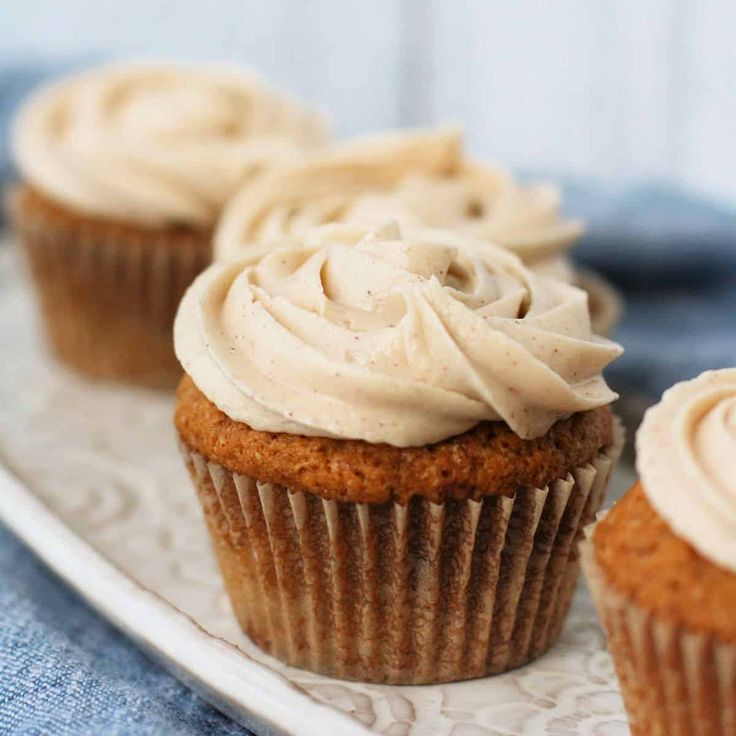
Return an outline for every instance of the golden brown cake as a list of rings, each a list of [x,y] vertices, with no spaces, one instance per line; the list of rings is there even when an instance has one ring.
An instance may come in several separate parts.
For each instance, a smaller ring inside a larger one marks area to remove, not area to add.
[[[211,261],[211,230],[224,202],[237,186],[321,139],[317,121],[239,70],[227,68],[126,64],[106,67],[66,79],[42,89],[21,110],[13,136],[14,153],[22,178],[11,205],[14,227],[27,255],[38,292],[44,324],[53,350],[62,361],[87,375],[163,387],[173,387],[182,374],[172,351],[172,326],[177,303],[195,276]]]
[[[482,422],[464,433],[430,445],[415,447],[397,447],[360,441],[255,431],[244,423],[234,421],[216,407],[195,385],[190,377],[185,375],[178,388],[175,423],[181,439],[191,448],[236,473],[258,476],[262,480],[329,499],[357,503],[381,503],[395,501],[405,505],[416,494],[439,504],[451,498],[481,500],[486,495],[512,496],[521,487],[544,487],[573,468],[583,466],[613,442],[613,425],[609,406],[579,413],[558,422],[542,437],[523,441],[502,422]]]
[[[649,412],[640,431],[638,468],[644,480],[638,483],[591,530],[583,548],[584,567],[608,638],[634,736],[725,736],[736,732],[736,579],[733,524],[736,519],[732,464],[736,450],[736,369],[709,372],[666,393],[661,404]],[[721,458],[717,466],[710,464],[717,454]]]
[[[263,649],[293,665],[341,678],[408,684],[450,681],[496,673],[524,664],[547,650],[559,633],[579,574],[576,546],[581,530],[598,509],[621,444],[621,433],[607,406],[613,397],[597,371],[620,352],[617,345],[591,337],[585,295],[565,283],[536,282],[516,258],[500,248],[461,239],[448,244],[444,232],[427,241],[406,240],[395,225],[373,233],[353,226],[325,226],[309,233],[304,244],[271,251],[261,259],[211,266],[187,292],[174,325],[177,353],[186,372],[178,391],[175,420],[184,457],[200,499],[233,608],[244,631]]]

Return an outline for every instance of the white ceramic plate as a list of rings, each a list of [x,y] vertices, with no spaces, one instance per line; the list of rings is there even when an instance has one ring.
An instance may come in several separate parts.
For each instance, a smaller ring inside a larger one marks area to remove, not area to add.
[[[508,736],[546,734],[553,736],[622,736],[628,733],[612,666],[587,593],[579,591],[560,642],[540,660],[516,671],[492,678],[439,686],[397,687],[337,681],[285,666],[260,652],[238,629],[219,578],[193,490],[177,452],[171,420],[173,397],[165,394],[86,382],[54,364],[41,348],[26,277],[13,250],[0,243],[0,344],[11,358],[0,361],[0,491],[0,518],[97,610],[163,662],[179,678],[233,718],[263,733],[416,736]],[[614,481],[617,492],[627,484],[631,475],[620,470]]]

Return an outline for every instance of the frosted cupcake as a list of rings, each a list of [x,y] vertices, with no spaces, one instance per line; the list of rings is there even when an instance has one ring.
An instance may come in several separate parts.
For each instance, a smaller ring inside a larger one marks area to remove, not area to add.
[[[728,736],[736,732],[736,465],[736,368],[707,372],[693,380],[678,384],[664,394],[661,403],[648,411],[637,436],[639,481],[591,531],[583,549],[586,573],[609,641],[634,736],[663,736],[673,734]]]
[[[22,179],[12,203],[15,226],[27,254],[40,297],[44,320],[52,348],[64,362],[90,375],[131,380],[152,385],[172,385],[180,374],[171,346],[171,327],[178,302],[195,275],[210,263],[212,227],[224,203],[237,187],[323,139],[321,121],[238,68],[219,66],[180,66],[157,64],[119,64],[84,73],[47,86],[29,100],[20,113],[14,128],[13,150]]]
[[[394,217],[407,232],[427,227],[452,230],[477,239],[483,239],[514,251],[533,271],[581,285],[590,293],[594,332],[607,335],[619,317],[620,303],[616,293],[599,277],[582,275],[574,269],[568,253],[583,231],[581,222],[560,217],[560,193],[554,185],[545,182],[522,186],[501,169],[475,164],[466,158],[458,132],[453,130],[400,132],[339,143],[261,181],[254,187],[245,185],[227,206],[216,232],[217,258],[228,259],[255,244],[303,235],[310,227],[331,222],[353,222],[372,227]]]
[[[585,294],[574,286],[534,275],[509,251],[457,235],[424,232],[421,240],[404,237],[393,223],[373,233],[354,225],[329,225],[312,231],[297,243],[237,262],[212,266],[197,279],[181,303],[175,326],[176,351],[186,374],[179,387],[175,420],[184,456],[198,493],[233,607],[243,629],[260,647],[290,664],[337,677],[380,682],[414,684],[457,680],[500,672],[533,660],[556,641],[579,573],[575,540],[598,508],[621,445],[620,431],[607,405],[615,398],[600,373],[620,352],[619,346],[591,334]]]

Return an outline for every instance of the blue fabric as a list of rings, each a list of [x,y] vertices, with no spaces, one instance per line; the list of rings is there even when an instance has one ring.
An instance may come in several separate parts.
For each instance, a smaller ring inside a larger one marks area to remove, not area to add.
[[[136,646],[98,616],[39,562],[20,542],[0,525],[0,734],[72,736],[107,734],[141,736],[167,734],[241,736],[249,733],[207,704],[146,657]]]
[[[566,210],[587,220],[587,233],[574,256],[579,262],[605,275],[625,296],[625,314],[614,336],[625,348],[625,354],[606,372],[613,386],[622,393],[632,391],[655,398],[675,382],[693,377],[704,370],[736,365],[736,211],[673,188],[654,184],[619,186],[574,181],[566,186]]]
[[[577,181],[567,183],[566,210],[588,220],[588,234],[575,255],[583,263],[605,274],[623,291],[627,303],[625,316],[615,336],[626,348],[626,354],[609,371],[610,382],[621,392],[633,391],[657,397],[665,387],[707,369],[736,364],[736,213],[675,190],[649,184],[633,187],[621,187]],[[231,734],[245,733],[146,658],[135,646],[94,614],[83,602],[43,568],[10,534],[0,528],[0,734]],[[0,131],[23,91],[45,74],[23,67],[0,75]],[[7,152],[0,148],[0,176],[9,172]]]

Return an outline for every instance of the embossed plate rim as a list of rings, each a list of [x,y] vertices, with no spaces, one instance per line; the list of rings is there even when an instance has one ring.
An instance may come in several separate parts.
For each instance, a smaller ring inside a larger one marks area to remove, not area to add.
[[[194,620],[167,601],[126,574],[69,527],[55,514],[11,471],[0,462],[0,519],[56,574],[81,595],[94,609],[159,660],[176,677],[223,712],[241,724],[265,734],[282,734],[323,736],[337,728],[343,736],[364,736],[373,732],[351,717],[330,706],[320,703],[268,667],[253,660],[233,645],[206,632]]]

